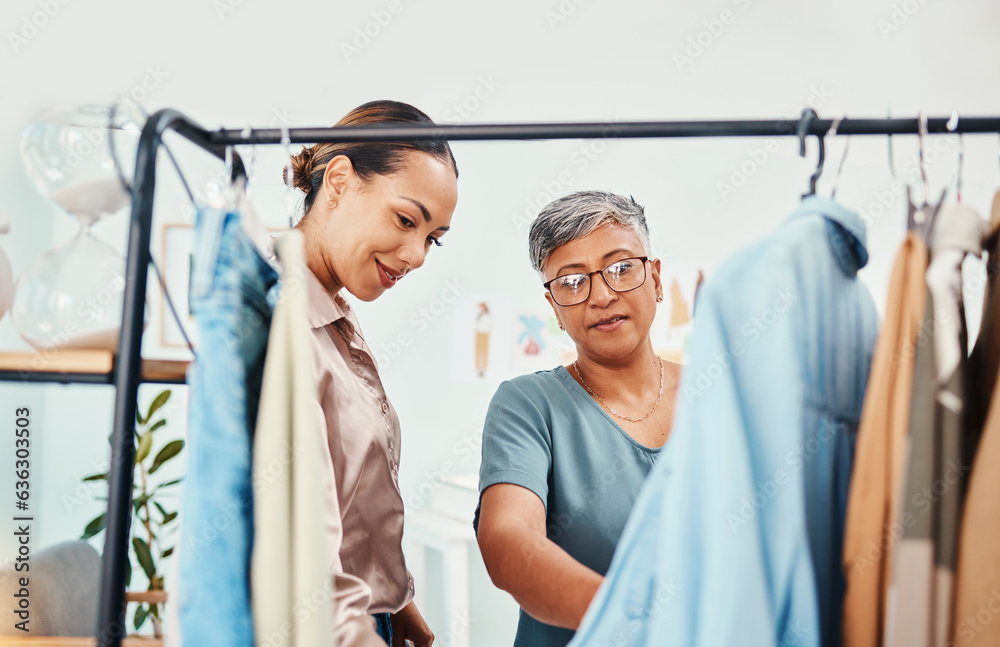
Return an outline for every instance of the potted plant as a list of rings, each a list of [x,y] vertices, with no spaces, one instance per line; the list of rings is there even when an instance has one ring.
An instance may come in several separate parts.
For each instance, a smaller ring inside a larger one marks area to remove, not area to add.
[[[135,437],[135,471],[133,475],[133,522],[130,534],[131,545],[126,564],[126,586],[130,586],[133,564],[137,562],[149,581],[148,591],[140,593],[129,593],[127,600],[140,602],[134,616],[134,627],[137,632],[148,619],[152,624],[155,638],[162,637],[161,606],[165,600],[164,577],[160,570],[162,560],[173,553],[174,547],[166,545],[168,531],[177,518],[178,511],[169,511],[162,498],[182,479],[159,481],[154,477],[163,466],[180,454],[185,441],[176,439],[165,443],[156,451],[156,431],[166,425],[167,421],[160,411],[170,398],[171,392],[168,388],[157,395],[143,416],[137,407]],[[87,524],[80,539],[89,539],[104,531],[106,523],[106,513],[101,513]],[[86,476],[83,481],[108,481],[108,472]],[[102,496],[98,500],[107,500]]]

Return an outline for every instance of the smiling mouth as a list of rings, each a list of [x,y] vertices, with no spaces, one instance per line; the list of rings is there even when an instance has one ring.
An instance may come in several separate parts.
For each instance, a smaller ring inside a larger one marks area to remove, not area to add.
[[[616,316],[598,322],[590,327],[594,328],[602,326],[610,325],[618,323],[627,319],[627,316]]]
[[[405,273],[396,273],[391,270],[376,260],[376,263],[380,280],[383,286],[387,289],[392,287]]]

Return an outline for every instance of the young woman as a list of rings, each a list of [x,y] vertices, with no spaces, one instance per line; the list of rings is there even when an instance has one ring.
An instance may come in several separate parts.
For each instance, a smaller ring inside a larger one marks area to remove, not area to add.
[[[312,329],[318,399],[328,441],[327,472],[328,525],[338,554],[333,567],[338,645],[367,645],[378,636],[395,646],[410,640],[418,647],[429,647],[435,638],[413,603],[413,582],[402,556],[403,504],[399,489],[400,425],[395,411],[387,399],[373,357],[343,292],[367,302],[377,298],[423,264],[431,248],[441,245],[441,237],[448,231],[457,200],[457,166],[446,140],[432,140],[410,143],[327,143],[306,148],[292,160],[295,186],[305,192],[305,215],[297,225],[305,239],[310,325]],[[433,123],[424,113],[402,102],[380,101],[363,104],[341,120],[337,126]]]
[[[659,260],[651,259],[648,230],[642,207],[632,199],[600,191],[582,191],[556,200],[542,210],[529,232],[529,252],[557,319],[576,345],[578,360],[568,366],[526,375],[502,383],[491,403],[484,426],[483,459],[480,474],[481,506],[477,513],[478,542],[493,583],[512,594],[522,608],[514,647],[559,647],[568,644],[609,567],[617,543],[641,485],[667,439],[671,426],[680,365],[661,361],[654,352],[649,334],[658,302],[663,299]]]

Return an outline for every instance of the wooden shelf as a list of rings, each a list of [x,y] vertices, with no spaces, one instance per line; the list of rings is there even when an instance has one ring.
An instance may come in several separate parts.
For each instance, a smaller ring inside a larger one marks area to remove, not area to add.
[[[95,647],[97,638],[89,637],[60,637],[56,636],[50,637],[35,636],[31,637],[17,637],[0,636],[0,647]],[[121,641],[122,647],[163,647],[164,641],[160,639],[137,637],[129,637]]]
[[[20,381],[111,384],[114,380],[114,355],[111,351],[95,350],[65,350],[39,351],[0,351],[0,381]],[[142,364],[142,382],[184,383],[189,361],[182,360],[143,359]]]

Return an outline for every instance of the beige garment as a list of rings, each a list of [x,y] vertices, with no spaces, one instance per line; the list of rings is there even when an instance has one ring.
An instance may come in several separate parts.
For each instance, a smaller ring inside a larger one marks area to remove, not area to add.
[[[994,647],[1000,644],[1000,552],[997,547],[1000,536],[1000,427],[1000,383],[997,379],[1000,362],[1000,282],[1000,241],[994,236],[989,247],[987,270],[989,281],[985,294],[979,337],[970,358],[971,370],[970,402],[977,407],[972,411],[970,423],[974,431],[982,430],[978,446],[975,450],[960,530],[955,589],[953,640],[956,647]],[[966,448],[965,456],[971,460],[974,447]]]
[[[331,295],[311,271],[307,271],[308,320],[312,329],[311,344],[318,397],[314,405],[323,427],[329,450],[324,455],[332,501],[326,520],[336,536],[336,588],[338,637],[344,646],[344,636],[361,630],[347,627],[371,623],[370,614],[399,611],[413,599],[413,581],[406,567],[402,549],[403,521],[403,503],[398,484],[398,468],[400,453],[400,429],[397,414],[387,398],[371,352],[361,335],[354,312],[341,294]]]
[[[864,401],[850,488],[844,540],[844,565],[847,587],[844,603],[842,644],[846,647],[877,647],[883,644],[887,592],[893,545],[899,533],[893,521],[899,518],[899,492],[903,463],[903,452],[909,417],[914,362],[919,325],[924,314],[926,289],[924,278],[928,264],[928,254],[924,243],[912,232],[906,238],[896,258],[891,278],[886,320],[878,338]]]
[[[280,296],[272,315],[253,450],[254,540],[251,569],[251,592],[255,637],[258,645],[285,645],[289,647],[335,646],[332,583],[326,569],[317,567],[332,562],[327,528],[316,521],[323,518],[329,505],[315,493],[323,481],[323,437],[319,435],[312,395],[314,384],[308,335],[303,235],[294,229],[275,243],[282,266]],[[304,608],[312,608],[312,613],[295,613]]]
[[[900,523],[902,530],[895,547],[889,588],[886,641],[887,647],[947,647],[951,635],[954,579],[963,492],[969,467],[963,460],[963,447],[967,445],[968,428],[965,404],[968,397],[967,333],[964,313],[962,267],[966,255],[980,256],[984,222],[974,208],[957,203],[941,210],[935,219],[930,239],[931,262],[926,273],[928,298],[915,365],[903,482]]]

